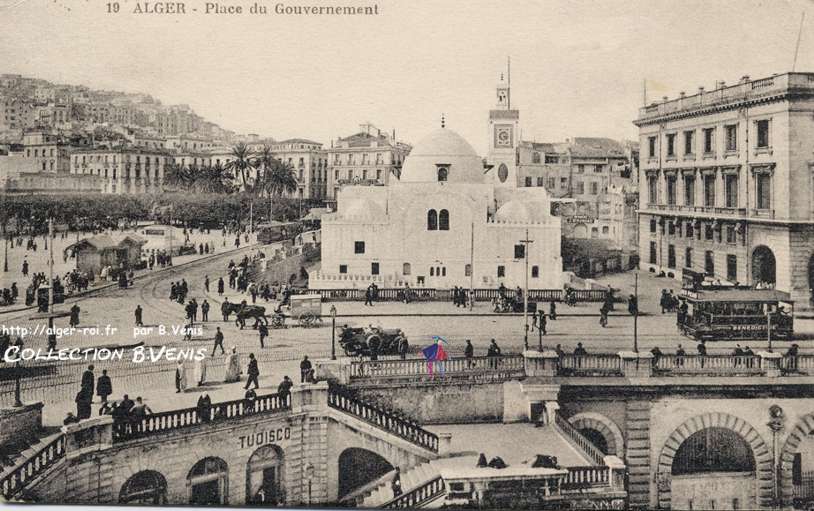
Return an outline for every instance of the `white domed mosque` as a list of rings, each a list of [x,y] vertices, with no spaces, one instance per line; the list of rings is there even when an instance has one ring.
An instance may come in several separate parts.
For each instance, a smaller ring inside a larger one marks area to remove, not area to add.
[[[336,212],[322,217],[322,255],[321,270],[310,275],[309,286],[316,289],[363,288],[373,281],[381,288],[403,287],[448,289],[453,287],[496,288],[502,283],[511,289],[525,284],[526,262],[523,258],[528,234],[528,289],[562,289],[562,261],[560,255],[561,219],[550,215],[549,195],[544,187],[521,188],[501,185],[498,179],[487,179],[490,170],[468,142],[452,130],[444,126],[440,127],[416,144],[404,163],[400,179],[386,187],[346,186],[338,194]]]

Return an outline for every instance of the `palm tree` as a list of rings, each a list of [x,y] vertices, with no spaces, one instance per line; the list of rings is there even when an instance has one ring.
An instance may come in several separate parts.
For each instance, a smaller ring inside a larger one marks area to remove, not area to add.
[[[199,192],[206,193],[214,193],[218,194],[231,193],[233,186],[233,177],[231,173],[225,170],[221,164],[218,163],[213,166],[205,166],[199,170],[195,183],[195,187]]]
[[[263,189],[268,195],[271,202],[274,198],[278,198],[286,194],[291,194],[298,190],[298,183],[294,169],[291,165],[273,157],[271,157],[269,161],[265,163],[264,167],[263,180],[261,184]],[[272,218],[271,205],[269,216],[271,221]]]
[[[173,188],[187,190],[192,184],[193,180],[193,176],[189,169],[176,163],[167,164],[164,175],[164,184]]]
[[[226,164],[225,169],[240,178],[241,184],[244,190],[248,192],[252,192],[252,187],[250,183],[250,172],[256,169],[256,163],[252,158],[252,154],[248,147],[245,143],[241,142],[233,146],[231,156],[234,158]]]

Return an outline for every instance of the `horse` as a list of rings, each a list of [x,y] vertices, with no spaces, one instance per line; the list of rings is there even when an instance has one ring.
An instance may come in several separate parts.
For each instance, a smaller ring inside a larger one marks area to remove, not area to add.
[[[241,331],[244,327],[246,318],[253,318],[255,321],[253,328],[257,329],[261,322],[266,325],[270,324],[265,313],[265,307],[254,305],[244,305],[233,303],[228,303],[227,314],[236,313],[237,315],[235,322],[236,326],[240,326]]]

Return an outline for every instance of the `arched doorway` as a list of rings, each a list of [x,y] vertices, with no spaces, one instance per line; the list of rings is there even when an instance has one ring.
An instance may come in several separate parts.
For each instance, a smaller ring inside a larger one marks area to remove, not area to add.
[[[573,237],[580,239],[588,239],[588,228],[586,224],[582,223],[579,223],[574,226],[573,231]]]
[[[758,432],[744,420],[727,414],[715,412],[694,417],[682,424],[667,438],[662,449],[657,470],[657,497],[660,509],[748,509],[759,508],[769,505],[772,499],[772,488],[758,483],[772,478],[772,459],[769,449]]]
[[[259,448],[253,453],[248,462],[246,475],[247,479],[246,504],[266,504],[277,505],[285,503],[284,486],[284,454],[281,448],[275,445],[267,445]]]
[[[228,503],[228,467],[225,461],[216,457],[209,457],[201,460],[194,465],[187,477],[187,484],[189,488],[189,502],[193,505],[220,505]]]
[[[622,457],[624,450],[624,440],[622,432],[615,423],[602,414],[590,412],[578,413],[568,418],[568,422],[579,431],[598,448],[604,453],[608,455],[614,455]]]
[[[369,450],[360,448],[348,448],[341,453],[338,460],[339,468],[339,479],[338,494],[340,499],[355,489],[360,487],[381,477],[394,469],[391,463],[381,456]]]
[[[753,250],[752,255],[752,283],[755,285],[759,283],[769,284],[773,286],[776,282],[776,260],[772,250],[762,244]]]
[[[789,431],[780,453],[780,495],[783,508],[804,508],[809,509],[814,500],[814,434],[814,414],[809,413],[801,417],[793,428]]]
[[[163,475],[158,472],[149,470],[145,470],[137,473],[130,477],[120,489],[119,504],[150,505],[165,505],[167,502],[167,485],[166,480]]]

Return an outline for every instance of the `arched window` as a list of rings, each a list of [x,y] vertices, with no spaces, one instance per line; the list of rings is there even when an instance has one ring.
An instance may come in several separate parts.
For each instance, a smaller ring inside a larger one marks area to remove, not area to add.
[[[439,224],[438,229],[441,230],[449,230],[449,213],[447,209],[442,209],[439,214],[438,223]]]
[[[448,175],[448,168],[443,166],[439,166],[437,169],[437,179],[439,182],[443,182],[447,181]]]
[[[167,484],[163,475],[155,471],[145,470],[137,473],[129,478],[121,488],[119,499],[119,504],[161,505],[166,505],[167,499]]]
[[[443,267],[441,269],[441,274],[442,276],[446,276],[446,269],[447,268]]]
[[[471,264],[466,264],[465,267],[465,276],[471,276],[472,272],[472,268]]]
[[[438,215],[436,210],[432,209],[428,211],[427,218],[427,230],[438,230]]]
[[[409,263],[403,263],[403,275],[410,275],[411,273],[411,264]]]
[[[225,461],[216,457],[209,457],[201,460],[193,466],[187,477],[187,482],[190,494],[189,503],[195,505],[220,505],[228,503],[228,468]]]
[[[430,276],[435,276],[435,271],[434,267],[430,267]]]
[[[531,277],[534,278],[538,278],[539,276],[539,266],[535,265],[531,267]]]

